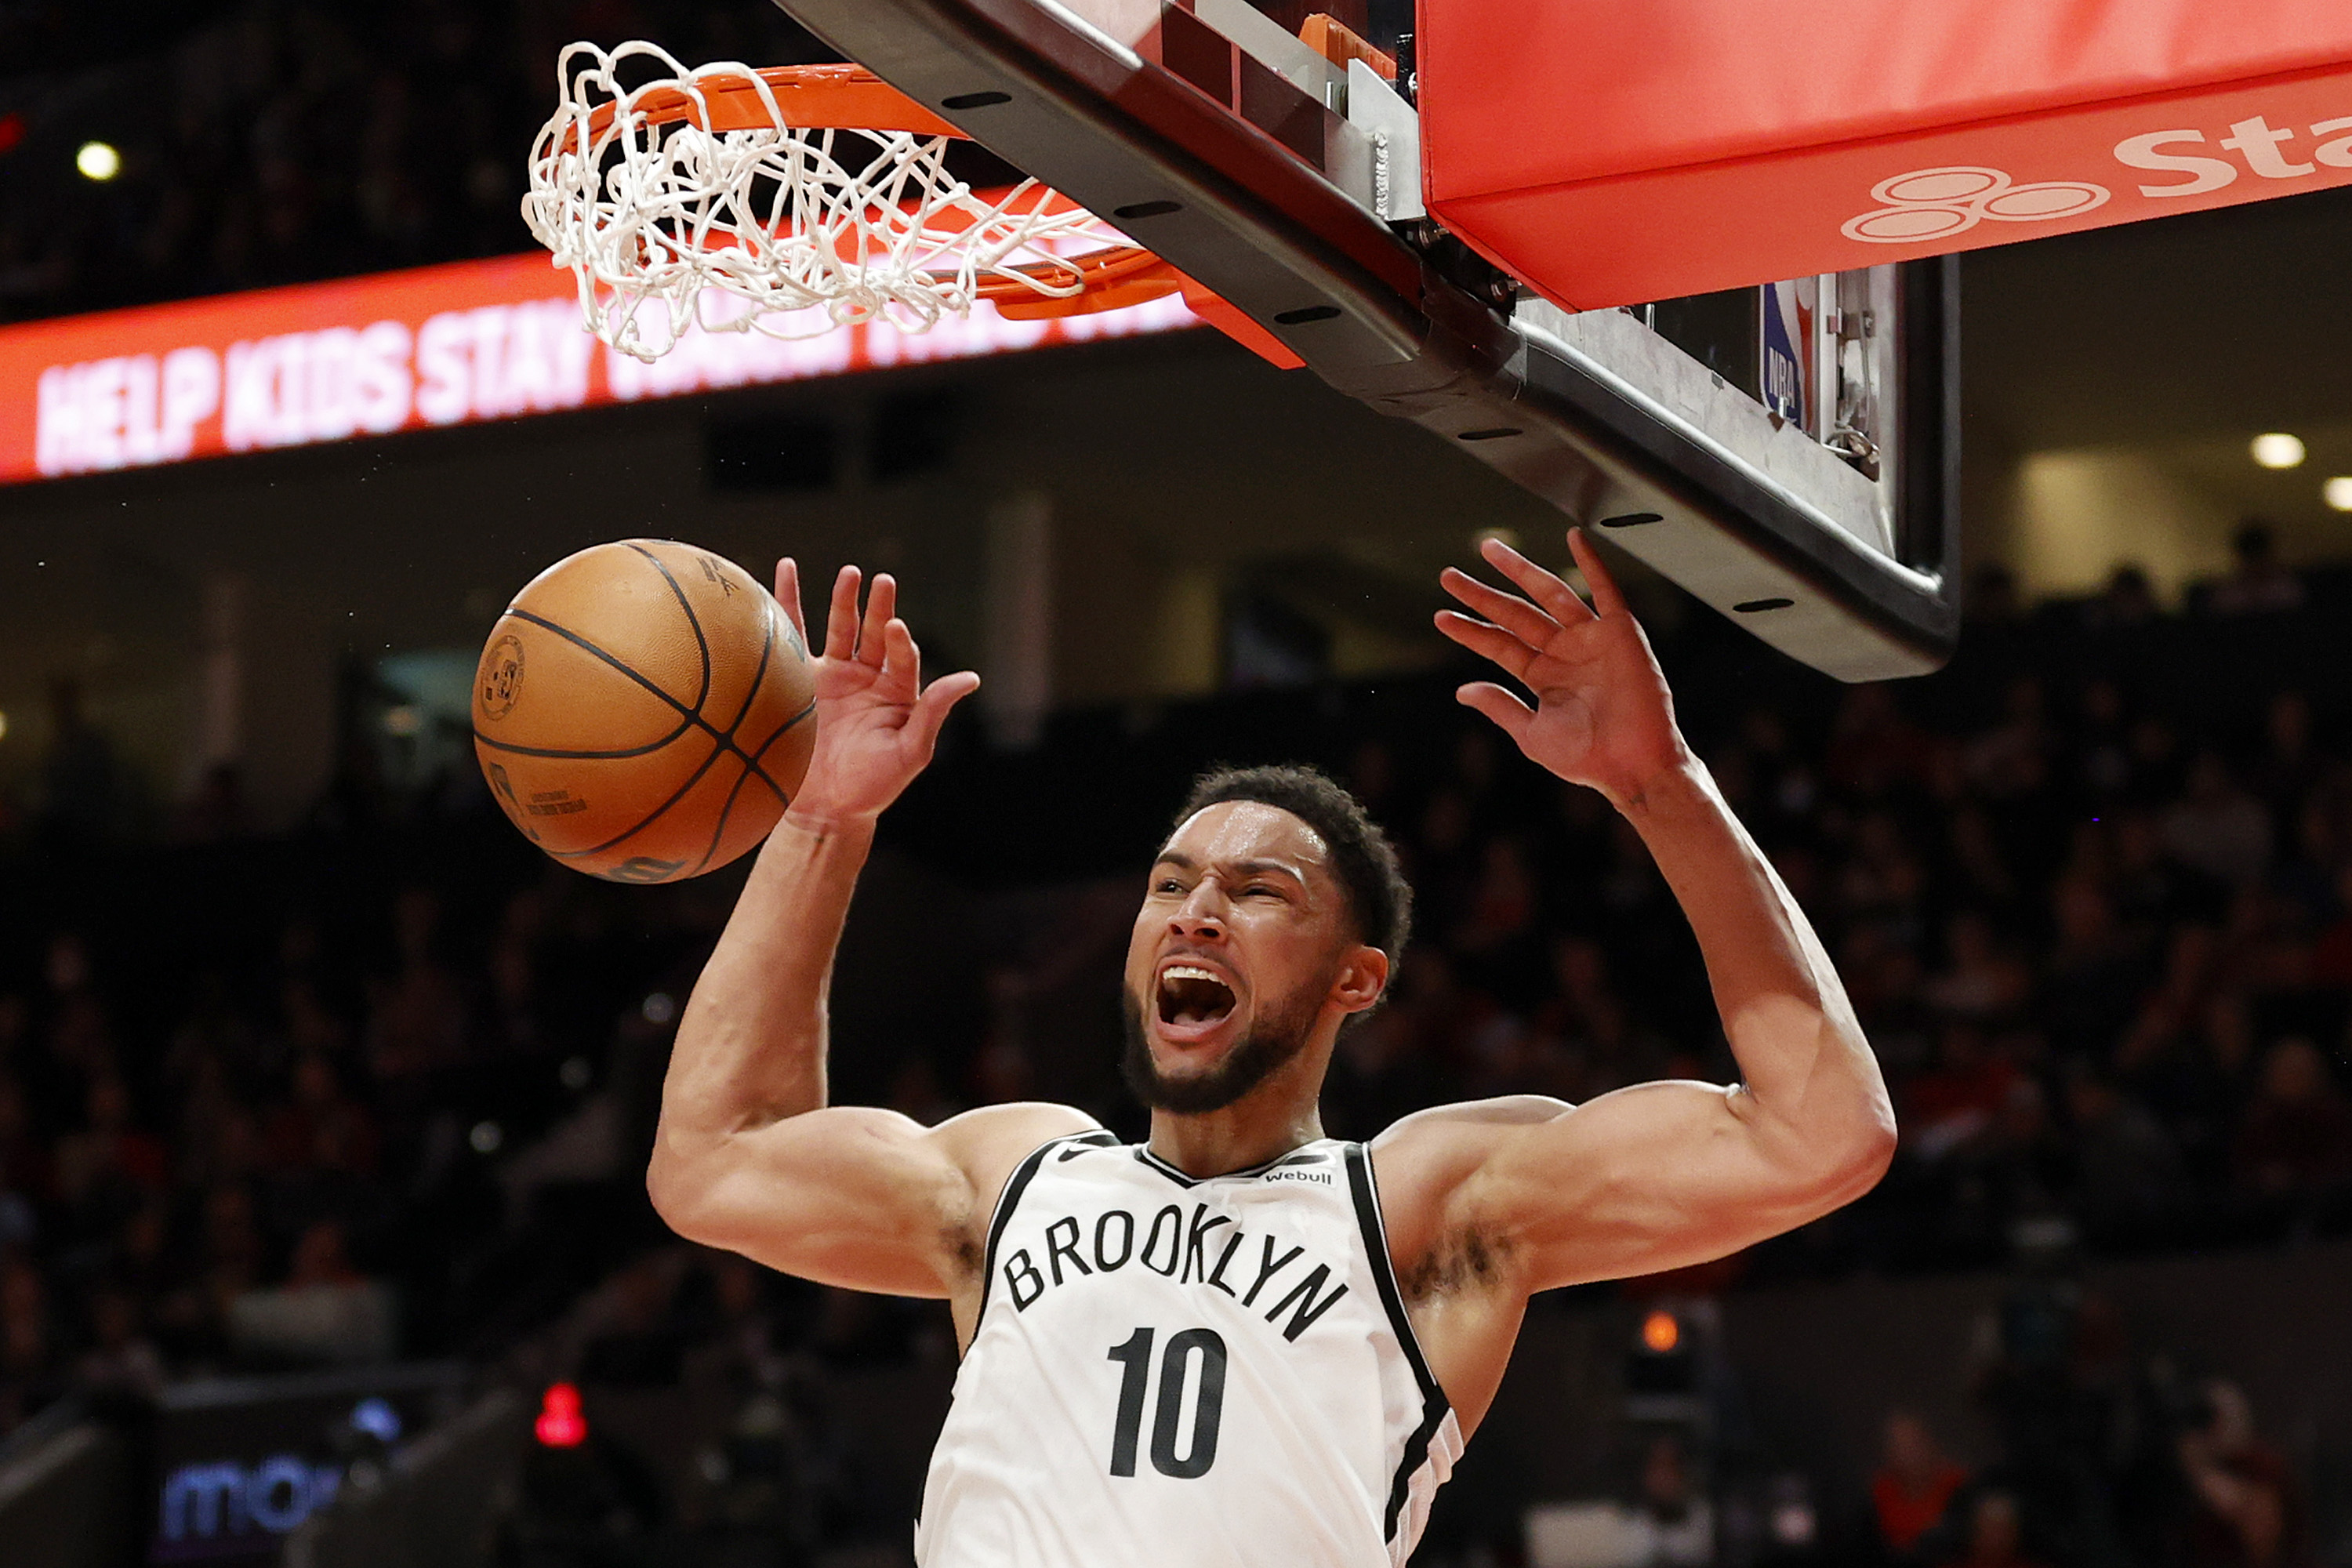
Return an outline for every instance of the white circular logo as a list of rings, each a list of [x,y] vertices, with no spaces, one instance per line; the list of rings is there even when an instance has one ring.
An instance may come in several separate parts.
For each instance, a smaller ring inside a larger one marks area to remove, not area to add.
[[[1847,238],[1868,243],[1906,244],[1940,239],[1967,231],[1985,220],[2013,222],[2046,221],[2092,211],[2108,202],[2111,192],[2090,182],[2059,181],[2018,184],[2005,172],[1980,166],[1948,166],[1910,172],[1882,180],[1871,189],[1880,207],[1848,219],[1841,228]]]

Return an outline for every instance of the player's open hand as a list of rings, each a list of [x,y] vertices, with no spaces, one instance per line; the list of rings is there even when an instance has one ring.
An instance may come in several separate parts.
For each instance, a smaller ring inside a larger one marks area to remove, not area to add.
[[[941,726],[953,706],[978,688],[980,677],[966,670],[922,686],[918,648],[906,624],[896,616],[896,580],[887,573],[875,575],[860,609],[861,571],[854,565],[843,567],[833,587],[822,656],[814,662],[817,732],[808,773],[790,811],[803,819],[871,817],[888,806],[931,759]],[[796,563],[787,557],[779,563],[775,594],[805,647],[810,645],[803,617]]]
[[[1566,780],[1595,787],[1621,806],[1639,798],[1664,771],[1681,766],[1688,758],[1675,724],[1670,694],[1643,633],[1582,529],[1569,533],[1570,547],[1591,590],[1590,605],[1564,581],[1496,539],[1482,544],[1484,559],[1518,587],[1525,596],[1506,592],[1449,567],[1440,578],[1444,589],[1475,615],[1442,610],[1435,617],[1438,629],[1462,646],[1490,659],[1536,695],[1534,709],[1502,685],[1482,681],[1459,688],[1457,699],[1498,723],[1530,759]]]

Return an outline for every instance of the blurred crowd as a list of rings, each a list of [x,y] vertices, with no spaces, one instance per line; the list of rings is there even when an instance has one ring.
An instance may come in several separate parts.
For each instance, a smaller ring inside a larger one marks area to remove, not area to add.
[[[2199,620],[2111,624],[2133,582],[2036,631],[1980,622],[1960,666],[1926,682],[1848,688],[1808,719],[1769,702],[1684,713],[1726,795],[1822,931],[1889,1079],[1903,1131],[1896,1170],[1871,1198],[1755,1258],[1760,1267],[1948,1267],[1996,1262],[2053,1226],[2107,1253],[2341,1232],[2352,1219],[2352,1126],[2345,1033],[2352,1013],[2352,753],[2308,687],[2340,703],[2341,673],[2301,668],[2268,631],[2335,626],[2251,537],[2252,563],[2203,595]],[[1498,734],[1462,725],[1446,743],[1370,742],[1355,755],[1353,783],[1402,835],[1420,900],[1420,934],[1390,1005],[1344,1040],[1332,1088],[1335,1114],[1360,1136],[1432,1099],[1538,1089],[1575,1101],[1649,1077],[1731,1075],[1699,963],[1674,900],[1632,830],[1591,792],[1557,786],[1507,755]],[[2200,622],[2250,638],[2245,664],[2201,672],[2227,686],[2220,711],[2196,712],[2128,634],[2188,632],[2191,658],[2221,658]]]
[[[2261,1432],[2244,1390],[2226,1378],[2159,1388],[2120,1363],[2121,1376],[2084,1387],[2059,1363],[2039,1366],[2011,1356],[1988,1370],[1980,1391],[2000,1438],[1995,1458],[1979,1467],[1964,1466],[1948,1453],[1928,1423],[1913,1411],[1890,1412],[1853,1557],[1875,1568],[2050,1568],[2056,1563],[2097,1568],[2302,1568],[2323,1559],[2310,1493],[2282,1449]],[[2110,1323],[2090,1355],[2122,1362]]]
[[[0,978],[0,1434],[68,1391],[97,1400],[151,1398],[169,1378],[375,1362],[404,1354],[493,1354],[654,1237],[638,1179],[620,1172],[620,1142],[635,1135],[614,1110],[614,1079],[640,1058],[657,1074],[679,959],[707,947],[714,916],[696,901],[635,900],[618,911],[599,885],[548,873],[461,826],[443,826],[428,845],[410,837],[317,831],[288,846],[235,842],[153,853],[109,870],[98,849],[29,851],[10,868],[27,900],[6,910],[12,937],[80,903],[86,912],[31,940],[11,941]]]
[[[467,768],[404,805],[354,763],[300,833],[264,839],[196,812],[111,847],[82,806],[117,788],[100,724],[61,725],[46,800],[26,800],[0,894],[0,1435],[58,1396],[136,1401],[191,1373],[455,1353],[614,1389],[707,1387],[712,1412],[686,1470],[647,1479],[614,1449],[540,1454],[529,1481],[554,1552],[573,1491],[710,1530],[816,1531],[886,1520],[919,1465],[858,1425],[857,1379],[952,1363],[936,1310],[799,1286],[725,1259],[666,1249],[639,1177],[670,1030],[732,898],[727,877],[670,889],[612,888],[551,868],[497,818]],[[2237,574],[2165,616],[2127,572],[2096,599],[2021,616],[1988,579],[1960,661],[1925,681],[1844,689],[1756,663],[1749,645],[1660,630],[1693,743],[1828,943],[1890,1079],[1904,1131],[1895,1170],[1861,1204],[1688,1283],[2012,1266],[2020,1257],[2295,1243],[2352,1223],[2352,758],[2336,589],[2279,572],[2254,537]],[[959,957],[912,872],[870,877],[839,1002],[859,1034],[842,1089],[932,1121],[967,1105],[1045,1093],[1139,1133],[1113,1070],[1117,981],[1140,855],[1190,770],[1223,757],[1318,756],[1349,780],[1400,839],[1420,904],[1394,997],[1343,1037],[1325,1106],[1334,1133],[1359,1137],[1433,1101],[1531,1090],[1579,1100],[1654,1076],[1733,1076],[1688,928],[1639,841],[1599,798],[1529,768],[1433,679],[1375,691],[1209,700],[1148,738],[1119,719],[1092,752],[1074,728],[1016,757],[962,734],[903,810],[887,852],[903,869],[941,842],[987,862],[993,801],[1024,797],[1070,832],[1071,865],[1042,868],[1015,818],[1028,887],[978,888]],[[1878,1500],[1889,1562],[2019,1568],[2153,1561],[2057,1527],[2032,1467],[1959,1480],[1904,1437]],[[2292,1522],[2224,1390],[2170,1398],[2168,1464],[2220,1522],[2183,1568],[2286,1568],[2293,1555],[2227,1545]],[[860,994],[909,989],[961,988],[936,1026],[878,1028]],[[1087,810],[1117,809],[1115,878],[1084,840]],[[2034,1409],[2029,1378],[1985,1384],[1988,1409]],[[1163,799],[1138,798],[1117,768],[1150,766]]]
[[[554,106],[554,65],[562,46],[585,37],[608,46],[635,37],[658,40],[688,60],[741,59],[766,66],[824,57],[766,0],[688,5],[673,0],[438,0],[386,10],[308,0],[205,0],[192,5],[89,7],[52,0],[0,5],[0,321],[29,319],[530,249],[518,208],[530,139]],[[117,149],[121,172],[100,184],[76,172],[77,149],[94,138]]]

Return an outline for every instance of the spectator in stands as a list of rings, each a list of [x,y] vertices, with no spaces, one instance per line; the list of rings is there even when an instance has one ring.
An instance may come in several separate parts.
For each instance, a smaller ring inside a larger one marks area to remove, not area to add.
[[[1927,775],[1935,749],[1931,737],[1899,709],[1889,686],[1870,682],[1847,689],[1832,728],[1823,772],[1833,784],[1864,799],[1876,799],[1901,786],[1921,784]]]
[[[1539,882],[1525,842],[1511,834],[1490,838],[1480,856],[1479,868],[1454,942],[1454,950],[1475,967],[1488,986],[1508,1000],[1520,1000],[1539,990],[1544,952],[1540,929]]]
[[[1951,883],[1951,896],[1964,907],[1978,909],[1998,926],[2017,929],[2024,888],[1990,815],[1979,803],[1963,800],[1956,805],[1948,823],[1948,875]]]
[[[2031,1221],[2053,1221],[2063,1216],[2072,1177],[2073,1152],[2059,1123],[2053,1118],[2048,1093],[2039,1077],[2021,1071],[2011,1080],[1986,1131],[1963,1151],[1968,1178],[1961,1185],[1954,1220],[1967,1221],[1966,1208],[1982,1205],[1988,1211],[1977,1221],[1990,1254],[1996,1256],[2002,1229]]]
[[[2126,563],[2114,566],[2102,590],[2084,608],[2084,626],[2094,632],[2112,632],[2143,626],[2158,619],[2159,611],[2147,571],[2136,563]]]
[[[2259,1436],[2245,1394],[2232,1383],[2219,1380],[2207,1385],[2205,1419],[2179,1438],[2179,1461],[2190,1489],[2191,1509],[2182,1549],[2183,1568],[2304,1568],[2310,1557],[2306,1504],[2292,1470],[2282,1456]]]
[[[683,1370],[687,1336],[673,1310],[686,1260],[683,1255],[665,1254],[648,1258],[622,1272],[610,1285],[603,1330],[584,1346],[580,1362],[580,1378],[589,1384],[636,1387],[675,1384]]]
[[[2179,795],[2189,764],[2180,734],[2168,720],[2155,714],[2145,714],[2135,721],[2130,731],[2135,782],[2131,796],[2136,804],[2153,808]]]
[[[1999,938],[1990,921],[1974,910],[1962,910],[1951,917],[1945,926],[1946,967],[1927,981],[1923,994],[1929,1004],[1944,1016],[1991,1024],[2006,1022],[2019,1016],[2029,998],[2032,979],[2031,969]]]
[[[386,1289],[362,1272],[350,1257],[345,1229],[339,1219],[320,1219],[306,1225],[293,1246],[285,1280],[275,1288],[240,1292],[228,1302],[228,1323],[235,1351],[248,1360],[276,1366],[378,1363],[391,1358],[394,1349],[393,1302]]]
[[[105,731],[89,719],[79,683],[68,676],[53,682],[50,694],[50,731],[47,753],[40,764],[41,809],[36,826],[52,843],[68,851],[102,842],[122,829],[132,808],[132,779]]]
[[[283,1175],[295,1178],[331,1173],[363,1177],[373,1173],[378,1157],[378,1135],[365,1110],[343,1089],[332,1062],[321,1053],[306,1051],[294,1064],[289,1095],[271,1112],[265,1138],[273,1167]]]
[[[2158,1235],[2165,1220],[2176,1212],[2186,1173],[2174,1139],[2156,1116],[2105,1079],[2094,1063],[2077,1058],[2067,1072],[2067,1106],[2077,1167],[2076,1206],[2090,1237],[2101,1243],[2136,1243]]]
[[[2148,966],[2129,932],[2120,927],[2115,902],[2101,880],[2075,874],[2062,880],[2050,896],[2055,931],[2046,975],[2044,1018],[2061,1049],[2104,1054],[2130,1021],[2148,978]]]
[[[1873,1542],[1882,1561],[1906,1568],[1932,1561],[1930,1533],[1942,1524],[1968,1481],[1968,1471],[1946,1454],[1924,1419],[1913,1412],[1898,1410],[1888,1415],[1884,1430],[1881,1465],[1870,1484]]]
[[[91,1077],[111,1068],[117,1057],[111,1013],[101,996],[89,951],[79,933],[66,931],[50,939],[43,959],[49,993],[40,1047],[24,1062],[44,1121],[53,1127],[64,1126],[77,1111],[86,1110],[86,1090]]]
[[[2006,1492],[1990,1489],[1975,1497],[1969,1511],[1964,1551],[1958,1561],[1966,1568],[2041,1568],[2034,1558],[2025,1553],[2021,1515],[2017,1500]]]
[[[63,1390],[54,1351],[47,1284],[40,1269],[27,1258],[0,1257],[0,1434],[37,1413]]]
[[[2129,730],[2122,685],[2110,676],[2097,675],[2087,680],[2082,689],[2072,731],[2066,741],[2073,758],[2071,783],[2085,800],[2104,806],[2119,799],[2130,780]]]
[[[1963,601],[1963,614],[1969,629],[2007,627],[2020,617],[2015,574],[1999,563],[1990,563],[1974,568]]]
[[[1538,1036],[1558,1042],[1558,1054],[1548,1057],[1563,1083],[1581,1090],[1570,1098],[1582,1099],[1654,1076],[1665,1058],[1664,1043],[1639,1017],[1613,981],[1607,949],[1590,938],[1570,934],[1557,939],[1552,949],[1552,997],[1536,1021]]]
[[[2246,1109],[2236,1142],[2236,1163],[2240,1181],[2252,1192],[2272,1197],[2310,1197],[2326,1193],[2352,1177],[2352,1105],[2334,1079],[2326,1059],[2309,1040],[2298,1037],[2278,1041],[2263,1058],[2254,1095]]]
[[[2333,919],[2317,933],[2309,953],[2306,977],[2312,984],[2339,991],[2352,991],[2352,858],[2347,858],[2337,870],[2335,889],[2336,909]]]
[[[2221,756],[2210,749],[2199,754],[2190,768],[2186,793],[2163,816],[2162,831],[2165,848],[2179,863],[2231,889],[2245,887],[2259,878],[2270,866],[2273,845],[2273,826],[2261,801],[2237,784]]]
[[[2311,702],[2303,691],[2290,688],[2277,692],[2269,700],[2264,721],[2265,752],[2251,776],[2277,819],[2292,823],[2312,791],[2322,783],[2327,768],[2316,747]]]
[[[1708,1500],[1695,1483],[1681,1440],[1671,1435],[1661,1435],[1650,1440],[1643,1459],[1633,1522],[1639,1568],[1701,1568],[1715,1559],[1713,1516]]]
[[[111,1284],[100,1286],[91,1297],[89,1314],[92,1342],[75,1366],[74,1382],[84,1392],[102,1397],[121,1397],[152,1401],[162,1391],[166,1373],[160,1349],[143,1331],[139,1302],[129,1291]]]
[[[31,1242],[37,1223],[34,1205],[45,1199],[50,1188],[50,1160],[47,1147],[34,1122],[31,1106],[19,1080],[7,1069],[8,1053],[0,1052],[0,1194],[5,1194],[5,1215],[0,1216],[0,1258]],[[0,1007],[9,999],[0,998]]]
[[[1968,780],[1986,797],[1995,801],[2012,801],[2035,795],[2050,782],[2058,741],[2048,721],[2043,685],[2034,674],[2015,677],[2005,692],[2002,721],[1971,738],[1962,750],[1962,764]]]
[[[2015,1067],[1989,1041],[1981,1026],[1955,1018],[1942,1026],[1936,1066],[1910,1080],[1903,1105],[1907,1142],[1923,1159],[1935,1159],[1984,1135],[2007,1103],[2017,1077]]]
[[[2235,564],[2231,574],[2211,586],[2208,607],[2218,616],[2244,616],[2289,612],[2302,608],[2305,595],[2301,581],[2277,559],[2272,525],[2258,517],[2243,521],[2232,537],[2231,545]]]
[[[440,931],[440,903],[432,889],[416,887],[403,890],[394,905],[394,927],[399,963],[394,973],[373,986],[367,1043],[373,1070],[382,1079],[413,1079],[455,1064],[465,1056],[468,1020],[467,1000],[457,975],[437,952]]]
[[[242,1184],[229,1182],[214,1188],[203,1200],[198,1258],[191,1275],[163,1304],[160,1318],[168,1342],[175,1342],[187,1359],[199,1364],[218,1364],[229,1355],[229,1316],[236,1301],[262,1284],[268,1262],[267,1250],[249,1192]]]
[[[166,1146],[134,1123],[129,1089],[110,1068],[92,1076],[86,1098],[86,1118],[81,1127],[58,1142],[55,1172],[57,1194],[79,1235],[101,1235],[165,1185],[170,1164]]]

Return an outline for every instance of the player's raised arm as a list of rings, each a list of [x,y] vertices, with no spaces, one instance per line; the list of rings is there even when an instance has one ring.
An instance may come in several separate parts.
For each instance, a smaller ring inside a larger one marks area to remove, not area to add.
[[[1486,559],[1521,589],[1523,598],[1449,569],[1444,584],[1473,615],[1441,612],[1440,630],[1497,664],[1536,696],[1535,708],[1492,682],[1465,686],[1459,699],[1497,722],[1531,759],[1564,779],[1600,789],[1642,836],[1692,924],[1743,1083],[1729,1088],[1686,1082],[1638,1085],[1504,1131],[1484,1125],[1463,1136],[1486,1152],[1461,1163],[1446,1201],[1447,1220],[1497,1244],[1528,1289],[1676,1267],[1722,1255],[1818,1216],[1869,1190],[1892,1159],[1895,1129],[1883,1079],[1834,970],[1811,925],[1679,735],[1668,690],[1645,638],[1591,544],[1577,531],[1570,542],[1592,592],[1590,606],[1562,580],[1496,541],[1485,545]]]
[[[827,992],[835,947],[878,817],[929,761],[948,710],[979,684],[966,672],[920,686],[919,651],[896,611],[894,580],[877,575],[860,615],[858,571],[845,567],[833,590],[824,653],[815,668],[817,741],[803,787],[764,847],[686,1009],[668,1070],[648,1185],[656,1207],[674,1228],[692,1239],[740,1251],[782,1269],[842,1285],[922,1296],[950,1293],[961,1263],[958,1238],[975,1197],[973,1142],[987,1143],[990,1124],[1032,1144],[1067,1128],[1007,1129],[1003,1108],[929,1130],[890,1110],[826,1107]],[[801,627],[797,570],[789,559],[779,567],[776,596]]]

